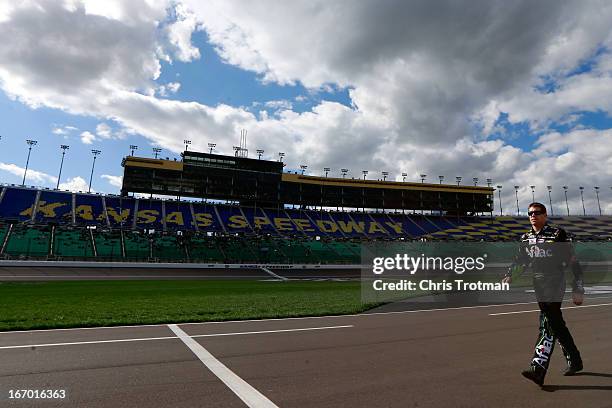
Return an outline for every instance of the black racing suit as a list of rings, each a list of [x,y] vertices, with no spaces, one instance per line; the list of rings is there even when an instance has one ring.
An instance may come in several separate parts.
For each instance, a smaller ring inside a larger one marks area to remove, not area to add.
[[[533,281],[536,297],[541,311],[539,332],[531,365],[547,371],[556,340],[560,343],[568,365],[581,364],[581,356],[567,327],[560,308],[566,288],[564,271],[566,266],[571,267],[574,276],[573,285],[573,293],[584,293],[582,270],[576,259],[572,246],[564,230],[546,224],[537,234],[533,229],[521,236],[519,250],[506,276],[512,276],[513,271],[531,266],[533,273]]]

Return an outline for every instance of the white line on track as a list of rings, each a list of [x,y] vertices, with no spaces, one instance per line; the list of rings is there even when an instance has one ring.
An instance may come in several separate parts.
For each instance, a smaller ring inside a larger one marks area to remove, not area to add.
[[[255,408],[279,408],[275,404],[218,360],[200,344],[182,330],[177,325],[171,324],[168,326],[202,362],[206,367],[236,394],[248,407]]]
[[[62,346],[82,345],[93,344],[113,343],[128,342],[145,341],[160,340],[177,339],[173,335],[168,337],[162,337],[140,338],[121,339],[105,340],[97,340],[89,341],[73,342],[53,343],[37,344],[25,345],[3,346],[0,347],[0,350],[5,349],[35,348],[43,347]]]
[[[536,312],[540,312],[540,309],[533,309],[535,310],[531,310],[515,311],[510,312],[494,313],[488,315],[490,316],[497,316],[504,315],[519,314]],[[612,303],[608,303],[604,304],[585,305],[577,306],[573,306],[563,307],[560,309],[564,310],[569,309],[573,309],[588,308],[593,307],[608,306],[612,305]]]
[[[170,336],[163,337],[137,338],[105,340],[98,340],[75,342],[53,343],[4,346],[0,346],[0,350],[5,349],[14,349],[38,347],[65,346],[75,345],[98,344],[111,343],[132,342],[143,341],[164,340],[175,339],[178,337]],[[254,331],[224,333],[220,333],[196,335],[190,337],[215,337],[232,336],[247,335],[264,334],[277,333],[296,332],[311,331],[335,329],[346,328],[350,328],[355,327],[352,325],[345,325],[341,326],[329,326],[302,328],[274,330]]]
[[[220,337],[225,336],[246,335],[255,334],[278,333],[291,332],[310,331],[323,330],[345,328],[351,328],[355,325],[342,325],[340,326],[332,326],[316,327],[306,328],[284,329],[273,330],[253,331],[246,332],[228,333],[209,334],[195,335],[190,336],[194,338],[207,337]]]
[[[279,275],[275,273],[269,269],[265,267],[261,267],[260,269],[276,279],[283,281],[287,281],[289,279],[287,278]]]

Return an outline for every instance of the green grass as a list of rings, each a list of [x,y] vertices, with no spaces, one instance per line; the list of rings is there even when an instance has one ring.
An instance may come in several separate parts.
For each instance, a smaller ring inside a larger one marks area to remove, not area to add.
[[[375,306],[361,304],[360,282],[267,282],[245,281],[80,281],[76,282],[54,282],[0,283],[0,331],[36,329],[148,324],[231,320],[359,313]]]

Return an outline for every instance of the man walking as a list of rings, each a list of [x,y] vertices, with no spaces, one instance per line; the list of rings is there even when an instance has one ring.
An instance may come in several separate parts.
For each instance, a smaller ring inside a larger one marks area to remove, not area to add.
[[[535,351],[529,368],[522,372],[523,376],[542,387],[556,340],[561,346],[568,365],[563,375],[572,375],[583,369],[582,359],[578,350],[562,316],[561,305],[565,291],[565,281],[564,270],[566,266],[571,267],[574,276],[573,285],[573,302],[577,305],[582,304],[584,291],[581,268],[575,257],[572,247],[564,230],[548,225],[546,208],[542,203],[534,202],[529,205],[528,214],[532,229],[521,236],[520,250],[502,282],[512,283],[512,271],[523,269],[530,265],[533,270],[533,280],[536,296],[540,310],[540,323],[538,339],[535,346]]]

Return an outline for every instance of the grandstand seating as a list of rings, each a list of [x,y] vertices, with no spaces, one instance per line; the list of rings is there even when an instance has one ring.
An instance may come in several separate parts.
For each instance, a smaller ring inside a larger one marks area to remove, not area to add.
[[[104,197],[96,195],[76,194],[75,199],[75,219],[76,225],[93,225],[108,226],[106,211],[104,209],[103,199]]]
[[[136,228],[151,229],[159,231],[163,230],[163,226],[164,220],[161,200],[140,199],[138,202],[138,210],[136,214],[136,219],[135,224]]]
[[[162,261],[180,261],[186,259],[185,245],[183,243],[182,236],[173,235],[159,235],[154,238],[152,245],[152,254],[153,258]]]
[[[530,227],[526,217],[486,217],[446,216],[381,212],[348,212],[276,208],[252,208],[210,203],[111,196],[43,190],[19,187],[0,187],[0,243],[3,249],[0,256],[15,258],[45,258],[150,261],[312,263],[359,262],[361,240],[376,240],[513,241]],[[574,217],[550,217],[551,223],[562,227],[581,241],[593,240],[612,241],[612,216]]]
[[[277,234],[278,232],[271,220],[279,217],[271,218],[266,215],[261,208],[244,208],[242,209],[248,223],[254,231],[260,234]]]
[[[4,188],[4,193],[0,202],[0,217],[5,220],[27,221],[32,219],[32,211],[36,200],[37,190],[32,189],[14,188]]]
[[[15,224],[9,237],[4,253],[11,256],[19,258],[46,258],[49,252],[51,232],[51,228],[47,226],[35,226],[33,227],[25,225]]]
[[[290,259],[297,263],[318,263],[317,259],[314,262],[308,249],[301,241],[296,239],[297,240],[283,240],[278,242],[278,248],[280,252],[284,255],[285,259]]]
[[[8,230],[8,225],[5,224],[0,222],[0,246],[4,241],[4,239]]]
[[[72,193],[45,191],[41,191],[39,199],[36,205],[36,212],[35,221],[38,223],[47,223],[72,224]]]
[[[332,241],[325,244],[332,252],[331,254],[327,252],[324,259],[325,263],[329,263],[330,261],[337,260],[343,263],[359,263],[361,251],[359,243],[351,242],[336,242]],[[333,258],[329,258],[331,255]]]
[[[227,238],[218,240],[218,245],[225,256],[224,258],[225,262],[250,263],[257,262],[257,257],[252,248],[249,244],[248,240],[241,239],[234,237],[227,237]]]
[[[189,247],[190,251],[190,259],[195,262],[215,262],[225,259],[225,255],[217,245],[216,238],[205,235],[196,235],[191,238]]]
[[[53,253],[56,257],[67,258],[91,258],[95,256],[89,230],[83,229],[62,229],[56,228],[55,230],[53,248],[54,248]]]
[[[102,260],[119,260],[123,258],[122,251],[122,246],[121,231],[112,231],[96,230],[93,235],[97,253],[97,257]]]
[[[192,208],[190,203],[171,201],[165,201],[165,219],[166,229],[169,231],[190,230],[194,230],[196,227],[192,214]],[[207,219],[206,216],[198,215],[196,216],[205,218],[199,222],[198,227],[201,227]]]
[[[134,216],[136,200],[132,198],[112,197],[106,197],[104,200],[109,225],[114,228],[123,228],[121,229],[132,228],[134,225]]]
[[[151,242],[149,236],[137,231],[124,231],[125,258],[129,260],[148,260],[151,256]]]
[[[193,203],[191,205],[195,219],[193,221],[193,228],[198,230],[199,232],[222,233],[224,230],[215,212],[215,206],[202,203]],[[186,214],[190,208],[187,202],[181,209]]]

